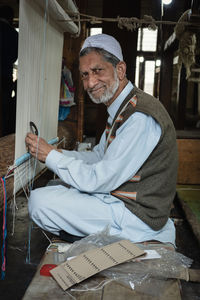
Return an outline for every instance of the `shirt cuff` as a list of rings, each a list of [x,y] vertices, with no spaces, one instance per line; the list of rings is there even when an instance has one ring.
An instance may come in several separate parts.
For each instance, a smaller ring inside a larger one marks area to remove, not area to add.
[[[51,150],[47,156],[46,159],[45,164],[47,167],[49,169],[53,171],[56,170],[57,165],[59,161],[63,158],[63,153],[59,152],[55,150]]]

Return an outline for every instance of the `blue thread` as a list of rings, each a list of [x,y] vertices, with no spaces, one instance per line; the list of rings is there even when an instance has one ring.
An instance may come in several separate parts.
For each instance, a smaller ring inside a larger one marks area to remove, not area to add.
[[[28,246],[27,250],[26,263],[29,264],[30,264],[31,254],[30,250],[31,248],[31,236],[33,224],[33,223],[30,219],[29,223],[28,238]]]

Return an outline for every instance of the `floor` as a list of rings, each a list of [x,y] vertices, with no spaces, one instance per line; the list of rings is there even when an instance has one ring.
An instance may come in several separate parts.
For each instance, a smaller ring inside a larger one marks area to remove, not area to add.
[[[27,200],[23,194],[16,198],[18,208],[16,212],[15,227],[14,235],[12,235],[12,223],[13,219],[11,206],[8,204],[7,222],[8,226],[7,249],[7,256],[6,275],[5,279],[0,281],[0,300],[6,300],[10,299],[15,300],[22,299],[26,289],[30,282],[43,255],[45,250],[49,244],[49,242],[44,233],[36,227],[33,227],[31,234],[30,255],[28,250],[29,240],[29,221],[27,207]],[[177,231],[177,251],[193,259],[194,261],[192,267],[195,268],[200,269],[200,247],[195,238],[188,224],[184,219],[184,215],[175,200],[175,206],[172,212],[172,216],[175,222]],[[182,290],[182,300],[200,300],[200,283],[181,282]],[[42,186],[45,182],[51,178],[52,174],[49,172],[44,178],[37,181],[36,186]],[[1,215],[1,223],[2,221],[2,213]],[[0,224],[0,228],[2,228],[2,224]]]

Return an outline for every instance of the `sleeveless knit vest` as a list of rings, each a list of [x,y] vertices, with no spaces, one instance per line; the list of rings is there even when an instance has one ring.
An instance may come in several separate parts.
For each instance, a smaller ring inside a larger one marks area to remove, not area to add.
[[[134,112],[141,112],[151,116],[160,124],[162,132],[159,142],[153,151],[137,173],[128,181],[124,183],[115,190],[111,192],[112,195],[122,200],[127,208],[144,222],[150,226],[154,230],[160,230],[166,223],[170,213],[171,205],[173,201],[176,190],[176,184],[178,160],[176,138],[176,133],[172,122],[166,110],[159,100],[147,94],[138,88],[134,88],[125,99],[118,110],[111,125],[107,124],[106,131],[107,142],[106,147],[108,147],[117,134],[118,129]]]

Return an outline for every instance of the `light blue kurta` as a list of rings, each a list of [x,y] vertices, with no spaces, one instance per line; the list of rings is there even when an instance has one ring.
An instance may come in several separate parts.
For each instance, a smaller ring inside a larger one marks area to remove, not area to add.
[[[134,242],[138,242],[150,240],[157,240],[163,242],[169,242],[175,244],[175,228],[173,222],[169,219],[165,226],[159,231],[155,231],[128,210],[122,201],[109,193],[114,190],[126,181],[132,178],[137,172],[151,153],[157,144],[161,135],[161,130],[160,126],[153,118],[142,113],[136,112],[117,130],[115,138],[105,152],[106,139],[104,132],[98,145],[90,152],[63,151],[63,154],[53,149],[46,158],[46,166],[55,173],[64,183],[69,184],[71,189],[63,185],[49,186],[32,191],[29,201],[29,211],[33,220],[41,227],[56,234],[62,229],[74,235],[83,236],[102,230],[105,226],[110,225],[110,233],[119,235],[123,238],[127,238]],[[109,116],[108,121],[110,125],[118,109],[125,98],[134,86],[129,82],[125,88],[115,101],[109,106],[108,110]]]

